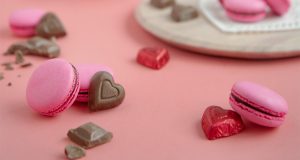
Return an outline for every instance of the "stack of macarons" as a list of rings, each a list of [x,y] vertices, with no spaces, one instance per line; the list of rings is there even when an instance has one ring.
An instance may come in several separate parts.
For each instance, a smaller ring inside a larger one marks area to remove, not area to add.
[[[27,86],[26,95],[28,104],[32,109],[45,116],[54,116],[70,107],[76,100],[80,102],[88,102],[91,110],[93,111],[106,109],[115,107],[121,104],[124,98],[125,94],[124,88],[120,85],[115,83],[112,76],[112,70],[108,67],[101,65],[77,65],[75,66],[63,59],[56,58],[47,61],[40,65],[33,73],[30,78]],[[88,92],[96,92],[98,97]],[[102,78],[99,81],[98,77]]]
[[[261,21],[262,20],[266,17],[267,13],[267,8],[269,7],[273,13],[277,16],[282,16],[287,13],[291,5],[291,4],[290,0],[220,0],[220,2],[223,7],[226,11],[227,16],[231,19],[238,22],[244,22],[248,23]]]

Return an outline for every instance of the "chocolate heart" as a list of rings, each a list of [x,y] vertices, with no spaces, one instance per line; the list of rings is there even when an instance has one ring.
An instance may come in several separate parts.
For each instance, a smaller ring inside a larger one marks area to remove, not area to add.
[[[89,89],[89,101],[88,103],[90,111],[94,111],[108,109],[115,107],[121,104],[125,96],[125,92],[124,88],[120,85],[115,83],[112,76],[107,72],[97,72],[92,78],[91,83]]]
[[[235,112],[231,110],[225,110],[220,107],[216,106],[209,106],[205,111],[202,117],[202,128],[205,134],[209,140],[217,139],[219,138],[231,136],[239,133],[245,128],[242,120],[240,115]]]
[[[66,35],[66,33],[65,29],[63,25],[59,19],[55,14],[51,13],[46,13],[48,14],[44,15],[37,26],[36,30],[36,34],[39,36],[47,38],[56,37],[61,37]]]

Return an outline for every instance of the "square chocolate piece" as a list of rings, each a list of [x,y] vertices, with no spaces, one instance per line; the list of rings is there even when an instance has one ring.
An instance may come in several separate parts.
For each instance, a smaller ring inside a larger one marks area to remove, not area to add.
[[[112,138],[113,136],[111,132],[108,132],[102,128],[91,122],[84,124],[75,129],[70,129],[67,134],[70,139],[74,142],[83,147],[86,148],[86,149],[95,147],[95,146],[103,144],[109,142]]]
[[[154,7],[162,9],[163,8],[169,7],[170,6],[174,4],[175,4],[175,0],[151,0],[151,2],[150,2]]]
[[[175,5],[174,4],[172,11],[171,16],[174,21],[179,22],[186,21],[197,18],[198,16],[198,12],[196,8],[191,6],[181,5],[177,5],[179,4]]]

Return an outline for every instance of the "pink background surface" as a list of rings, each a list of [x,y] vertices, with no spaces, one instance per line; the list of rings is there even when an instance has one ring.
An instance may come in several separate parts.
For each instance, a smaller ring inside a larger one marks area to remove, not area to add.
[[[94,160],[104,159],[109,160],[134,160],[138,159],[149,160],[159,159],[178,160],[195,160],[203,159],[216,160],[220,159],[241,160],[259,159],[264,160],[279,160],[284,159],[295,160],[300,158],[299,148],[300,144],[300,97],[300,58],[269,61],[250,61],[203,56],[182,51],[166,45],[143,31],[134,20],[133,11],[139,0],[71,0],[50,1],[46,0],[0,0],[0,51],[4,52],[10,44],[23,39],[15,37],[10,33],[8,26],[8,16],[13,10],[24,7],[36,7],[54,11],[63,21],[68,32],[68,37],[57,40],[63,50],[60,58],[64,58],[75,64],[82,63],[95,63],[109,65],[114,71],[116,81],[124,85],[126,92],[125,102],[117,108],[105,111],[90,113],[86,108],[86,104],[76,104],[65,112],[54,118],[45,118],[32,111],[27,105],[25,99],[26,84],[33,69],[46,60],[45,58],[26,56],[27,61],[35,64],[29,68],[18,68],[13,71],[5,71],[1,66],[0,71],[5,73],[5,79],[0,82],[0,160],[29,159],[27,160],[37,159],[46,160],[65,159],[63,152],[65,146],[71,142],[66,135],[67,131],[89,121],[96,123],[108,130],[113,132],[114,138],[110,143],[88,150],[85,159]],[[231,86],[236,80],[249,80],[269,86],[286,98],[289,104],[289,112],[285,123],[279,129],[268,129],[247,123],[247,129],[242,133],[232,137],[211,141],[205,138],[200,125],[201,116],[205,108],[210,105],[218,105],[230,109],[228,99]],[[161,46],[166,47],[170,50],[171,60],[166,67],[159,71],[155,71],[142,66],[135,62],[136,53],[142,46]],[[15,59],[13,56],[5,57],[0,54],[0,63]],[[12,86],[8,88],[7,83],[12,81]],[[20,79],[16,76],[20,74]]]

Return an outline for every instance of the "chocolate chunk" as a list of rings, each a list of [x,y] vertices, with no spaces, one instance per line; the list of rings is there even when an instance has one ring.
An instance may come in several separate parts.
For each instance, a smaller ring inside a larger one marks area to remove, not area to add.
[[[4,78],[4,77],[3,73],[0,73],[0,80],[3,80]]]
[[[65,153],[66,157],[70,160],[74,160],[79,159],[85,156],[86,154],[84,149],[80,147],[72,145],[67,145],[65,148]]]
[[[66,35],[66,33],[65,29],[63,25],[57,16],[53,13],[47,13],[47,14],[43,16],[41,20],[37,26],[36,30],[36,34],[39,36],[47,38],[56,37],[62,37]]]
[[[3,69],[8,70],[13,70],[14,69],[11,62],[7,62],[0,64],[6,68]]]
[[[19,50],[17,50],[15,54],[16,58],[15,63],[18,64],[23,63],[24,62],[24,58],[23,53]]]
[[[174,4],[175,4],[175,0],[151,0],[151,2],[150,2],[154,7],[159,8],[165,8],[170,6]]]
[[[197,18],[198,16],[198,12],[196,8],[191,6],[182,5],[176,4],[175,6],[174,4],[172,11],[171,16],[174,21],[179,22],[186,21]]]
[[[113,136],[111,132],[108,132],[95,124],[91,122],[84,124],[75,129],[70,129],[67,134],[68,136],[72,141],[85,148],[92,148],[98,145],[100,145],[109,142],[112,138]]]
[[[9,47],[5,54],[7,55],[10,54],[17,54],[15,53],[20,52],[23,54],[29,54],[34,55],[47,57],[52,58],[58,57],[60,53],[60,49],[58,45],[54,42],[50,40],[40,37],[34,37],[28,40],[29,41],[14,44]]]
[[[90,110],[93,111],[108,109],[115,107],[121,104],[124,99],[125,95],[125,91],[123,87],[120,85],[115,83],[112,76],[107,72],[97,72],[92,78],[89,89],[89,100],[88,105]]]
[[[24,68],[32,66],[32,63],[28,62],[28,63],[21,64],[20,67],[23,68]]]

